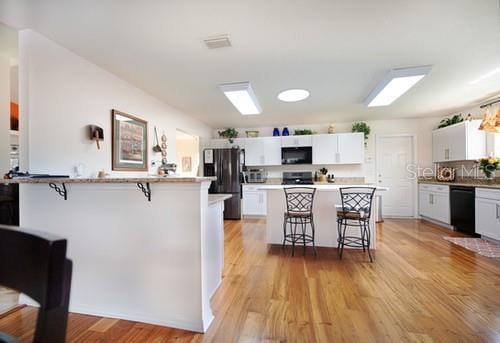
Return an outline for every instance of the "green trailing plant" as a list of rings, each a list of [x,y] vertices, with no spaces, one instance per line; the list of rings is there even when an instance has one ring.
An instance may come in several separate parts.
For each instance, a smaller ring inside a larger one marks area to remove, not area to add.
[[[459,123],[464,121],[462,114],[458,114],[453,116],[452,117],[446,118],[440,121],[440,125],[439,123],[438,128],[442,128]]]
[[[218,131],[219,136],[223,138],[227,138],[230,144],[231,142],[231,145],[234,141],[234,138],[237,138],[239,133],[238,132],[235,128],[228,128],[222,131]]]
[[[313,133],[313,131],[309,129],[297,129],[295,130],[294,131],[294,135],[312,135]]]
[[[367,140],[369,135],[371,131],[370,127],[364,122],[355,122],[352,126],[352,132],[359,132],[364,134],[364,139]]]
[[[327,175],[328,171],[327,169],[323,167],[324,168],[322,168],[319,170],[322,175]]]

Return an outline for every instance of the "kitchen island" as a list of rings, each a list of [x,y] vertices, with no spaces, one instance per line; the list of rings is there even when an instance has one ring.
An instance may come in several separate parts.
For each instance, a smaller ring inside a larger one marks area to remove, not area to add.
[[[220,284],[223,261],[223,219],[222,214],[224,202],[230,195],[208,196],[208,187],[214,178],[180,177],[145,177],[141,178],[68,179],[64,178],[26,179],[3,180],[7,183],[20,183],[20,228],[32,228],[58,235],[68,240],[68,256],[73,262],[73,275],[69,311],[100,316],[125,319],[180,328],[205,333],[213,318],[209,300]],[[24,296],[25,303],[33,303]]]
[[[281,245],[283,241],[283,215],[286,210],[286,206],[285,197],[283,189],[286,187],[312,187],[316,188],[316,192],[313,204],[313,211],[315,227],[315,245],[318,247],[337,247],[337,229],[335,205],[341,205],[340,193],[339,189],[342,187],[376,187],[375,196],[386,190],[388,188],[362,184],[342,184],[344,185],[323,183],[323,184],[306,185],[302,186],[298,185],[261,185],[259,189],[267,191],[267,207],[266,230],[267,244],[277,244]],[[370,224],[371,238],[371,248],[376,250],[376,241],[375,218],[374,214],[378,209],[378,203],[374,200],[372,206],[372,212]]]

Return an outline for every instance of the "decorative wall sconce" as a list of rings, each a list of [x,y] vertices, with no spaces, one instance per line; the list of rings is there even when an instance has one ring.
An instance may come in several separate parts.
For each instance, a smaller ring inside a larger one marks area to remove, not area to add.
[[[89,131],[88,129],[89,135],[89,139],[95,141],[98,149],[100,149],[100,145],[99,141],[105,140],[104,139],[104,133],[102,128],[95,125],[88,125]]]

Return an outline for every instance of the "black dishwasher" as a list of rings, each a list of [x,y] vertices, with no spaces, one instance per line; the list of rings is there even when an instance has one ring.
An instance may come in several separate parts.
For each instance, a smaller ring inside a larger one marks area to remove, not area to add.
[[[451,221],[451,225],[455,227],[459,231],[472,235],[475,235],[475,190],[473,187],[457,186],[450,186],[450,199]]]

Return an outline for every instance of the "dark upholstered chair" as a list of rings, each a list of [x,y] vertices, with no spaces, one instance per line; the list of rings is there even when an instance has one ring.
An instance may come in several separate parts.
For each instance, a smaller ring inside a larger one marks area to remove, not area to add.
[[[42,232],[26,230],[13,227],[0,226],[0,284],[28,295],[40,305],[34,336],[34,343],[54,343],[65,342],[68,316],[68,310],[72,269],[72,262],[66,258],[67,240]],[[0,342],[17,342],[17,340],[9,335],[0,333]]]

